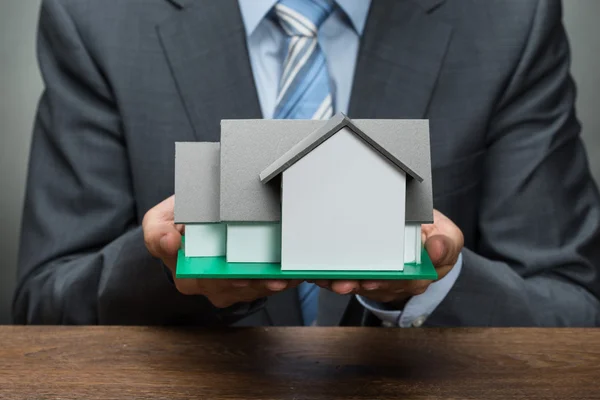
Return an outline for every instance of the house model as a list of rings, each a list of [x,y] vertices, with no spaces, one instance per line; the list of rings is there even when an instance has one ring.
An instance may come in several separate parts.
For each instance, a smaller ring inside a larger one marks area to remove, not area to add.
[[[221,124],[221,142],[194,142],[176,143],[175,182],[175,223],[185,224],[185,238],[178,262],[178,277],[265,277],[279,274],[304,277],[368,276],[400,279],[421,278],[435,275],[421,243],[421,223],[432,223],[433,214],[428,120],[352,120],[341,113],[326,121],[304,120],[223,120]],[[425,263],[429,268],[427,273],[420,269]],[[406,273],[406,266],[412,266],[411,274]]]

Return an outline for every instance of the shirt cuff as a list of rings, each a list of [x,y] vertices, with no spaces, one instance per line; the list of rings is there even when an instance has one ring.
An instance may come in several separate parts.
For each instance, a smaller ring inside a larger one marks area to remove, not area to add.
[[[403,327],[420,327],[443,300],[455,284],[463,265],[463,258],[461,252],[455,265],[449,273],[443,278],[431,284],[428,288],[425,293],[418,295],[412,297],[407,303],[404,310],[391,310],[381,303],[373,301],[361,296],[356,296],[358,301],[368,310],[389,326]]]

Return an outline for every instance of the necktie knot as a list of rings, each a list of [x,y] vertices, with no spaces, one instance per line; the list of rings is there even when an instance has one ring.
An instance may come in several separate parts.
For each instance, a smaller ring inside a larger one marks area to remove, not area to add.
[[[289,36],[295,36],[316,37],[321,24],[327,19],[334,9],[334,5],[333,0],[279,0],[274,8],[274,12],[280,25]]]

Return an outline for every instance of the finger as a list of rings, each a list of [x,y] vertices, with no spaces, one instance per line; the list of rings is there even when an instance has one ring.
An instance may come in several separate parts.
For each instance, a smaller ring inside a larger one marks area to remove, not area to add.
[[[233,279],[226,283],[229,285],[234,288],[243,288],[250,287],[251,283],[249,279]]]
[[[159,241],[160,249],[160,253],[166,257],[175,257],[176,259],[178,253],[181,248],[181,235],[176,231],[171,231],[166,233],[161,237]]]
[[[439,224],[441,216],[443,216],[444,215],[438,212],[438,211],[434,209],[433,216],[433,221],[435,221],[431,224],[423,224],[421,225],[421,229],[423,241],[424,242],[430,237],[436,234],[439,234],[438,224]]]
[[[348,294],[356,290],[357,291],[360,286],[358,281],[350,280],[333,280],[330,286],[331,290],[338,294]]]
[[[282,291],[288,288],[289,282],[285,280],[267,280],[264,284],[266,289],[276,292]]]
[[[426,280],[417,280],[415,281],[393,281],[389,283],[387,289],[369,290],[361,289],[355,292],[357,295],[362,296],[374,301],[384,303],[389,303],[393,302],[395,307],[401,304],[405,304],[407,300],[414,296],[425,293],[432,281]]]
[[[330,286],[332,281],[330,280],[316,280],[315,283],[318,286],[325,289],[330,289]]]
[[[422,238],[424,243],[426,241],[428,237],[432,236],[436,233],[438,233],[434,224],[422,224],[421,226]]]
[[[142,224],[145,244],[150,253],[154,256],[162,259],[167,256],[171,262],[174,256],[175,258],[181,244],[181,235],[174,225],[173,220],[174,196],[171,196],[147,212],[143,220]]]
[[[242,290],[246,288],[250,287],[250,280],[238,279],[195,279],[197,280],[187,279],[189,281],[193,281],[195,282],[197,294],[201,294],[211,298],[221,297],[229,295],[229,293]]]
[[[440,235],[444,235],[452,239],[455,246],[460,249],[464,246],[464,237],[459,227],[451,220],[446,216],[437,210],[434,210],[434,224],[426,224],[422,225],[422,234],[425,238],[424,242],[432,236]]]
[[[303,281],[301,280],[264,280],[263,283],[265,288],[268,290],[277,292],[296,287]]]
[[[174,222],[174,214],[175,196],[173,195],[159,203],[155,208],[155,211],[157,211],[158,217],[160,220],[168,222]]]
[[[361,289],[367,291],[375,291],[383,289],[387,286],[386,282],[382,281],[371,281],[367,280],[361,282]]]
[[[279,280],[251,280],[250,285],[244,288],[232,289],[227,292],[227,297],[231,299],[234,303],[245,302],[251,302],[261,298],[268,297],[286,289],[290,288],[292,282]]]
[[[256,298],[258,292],[251,286],[251,281],[242,279],[175,279],[175,284],[177,288],[182,294],[191,295],[205,295],[216,307],[218,303],[221,307],[232,299],[237,297],[237,302],[241,301],[251,296],[250,293]]]
[[[252,286],[251,280],[247,280],[211,279],[213,280],[206,279],[204,280],[198,280],[200,283],[200,294],[203,294],[216,308],[225,308],[233,305],[237,303],[250,302],[265,296]]]
[[[279,292],[285,290],[288,286],[289,282],[286,280],[276,280],[252,279],[250,286],[255,290],[262,292]]]
[[[250,302],[261,298],[270,296],[283,290],[299,285],[303,281],[299,280],[285,280],[237,279],[233,280],[223,279],[217,280],[198,280],[202,286],[201,293],[205,295],[211,302],[215,306],[219,308],[225,308],[237,303]]]
[[[159,241],[159,248],[157,254],[156,254],[170,270],[174,273],[176,272],[177,256],[178,252],[181,246],[181,235],[177,232],[169,232],[162,236]]]
[[[406,286],[403,288],[403,292],[412,296],[416,296],[425,293],[429,287],[432,282],[431,280],[415,280],[407,282]]]
[[[162,237],[170,233],[179,234],[174,228],[168,224],[159,221],[157,218],[155,213],[149,211],[144,218],[143,228],[144,240],[146,246],[149,252],[154,256],[160,258],[164,254],[160,242]]]
[[[179,279],[175,278],[174,283],[177,290],[181,293],[185,295],[207,295],[207,293],[202,286],[204,282],[200,279]]]
[[[384,303],[396,302],[405,301],[411,297],[411,294],[407,293],[404,288],[401,289],[397,288],[393,290],[390,289],[386,290],[368,290],[360,289],[354,293],[357,295],[364,297],[377,302]]]
[[[271,291],[276,292],[295,287],[299,285],[302,281],[300,280],[274,280],[252,279],[221,279],[217,280],[204,280],[207,281],[212,281],[212,286],[217,287],[216,291],[221,292],[239,291],[241,289],[251,289],[255,291]]]
[[[402,280],[390,280],[384,281],[378,280],[380,281],[365,281],[361,282],[361,290],[370,291],[386,291],[392,293],[401,293],[405,291],[405,287],[408,285],[408,281]]]
[[[261,282],[253,282],[255,285],[229,292],[230,298],[234,303],[245,302],[251,302],[258,299],[271,296],[283,290],[288,289],[293,286],[297,282],[277,280],[264,280]],[[285,286],[285,289],[280,289]]]
[[[439,266],[452,265],[456,263],[459,253],[455,247],[454,242],[448,237],[444,235],[436,235],[429,238],[425,243],[425,247],[430,258],[435,267]]]
[[[360,290],[354,294],[379,303],[389,303],[395,301],[397,298],[399,296],[385,291],[366,291]]]

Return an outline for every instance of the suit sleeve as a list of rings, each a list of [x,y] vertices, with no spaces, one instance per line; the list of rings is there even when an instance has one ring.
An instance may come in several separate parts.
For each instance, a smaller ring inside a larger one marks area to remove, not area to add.
[[[230,323],[244,315],[246,306],[217,311],[204,296],[182,296],[166,278],[160,261],[152,258],[145,248],[130,174],[128,156],[117,105],[111,93],[110,84],[79,38],[77,26],[59,0],[44,0],[41,10],[38,39],[38,58],[46,87],[39,104],[33,135],[21,237],[18,272],[18,285],[13,304],[13,316],[16,323],[47,324],[178,324],[217,325]]]
[[[537,10],[519,62],[498,106],[489,128],[483,195],[479,215],[479,242],[463,251],[463,269],[453,289],[428,320],[430,326],[457,326],[461,325],[498,326],[600,326],[600,202],[598,192],[590,174],[585,151],[580,138],[580,127],[574,111],[575,87],[569,73],[570,57],[567,38],[561,21],[561,9],[559,0],[539,0]]]

